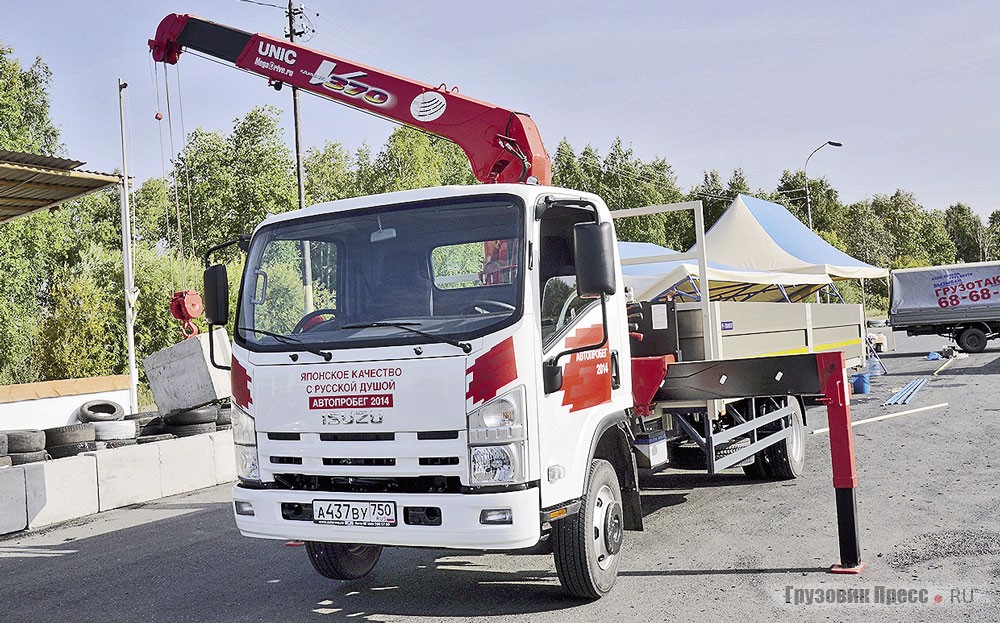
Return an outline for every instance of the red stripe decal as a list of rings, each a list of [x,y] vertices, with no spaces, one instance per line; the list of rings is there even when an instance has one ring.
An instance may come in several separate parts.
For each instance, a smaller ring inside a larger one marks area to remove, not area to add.
[[[610,401],[611,395],[610,353],[606,344],[600,348],[575,353],[570,356],[563,373],[563,406],[569,406],[571,412],[591,407]],[[579,329],[566,340],[566,348],[571,349],[599,343],[604,335],[601,325]]]
[[[515,356],[513,342],[513,337],[509,337],[477,358],[467,371],[467,377],[471,375],[466,396],[467,400],[472,400],[473,404],[486,401],[495,397],[501,388],[514,381],[517,377]]]
[[[237,359],[232,358],[231,363],[231,386],[232,400],[238,406],[246,410],[252,402],[250,388],[251,378],[246,370]]]

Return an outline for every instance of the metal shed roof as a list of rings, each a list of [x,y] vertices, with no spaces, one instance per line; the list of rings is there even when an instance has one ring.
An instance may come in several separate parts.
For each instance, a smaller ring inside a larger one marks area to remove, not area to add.
[[[39,210],[53,208],[64,202],[119,183],[120,177],[77,169],[85,163],[79,161],[25,153],[0,150],[0,224]]]

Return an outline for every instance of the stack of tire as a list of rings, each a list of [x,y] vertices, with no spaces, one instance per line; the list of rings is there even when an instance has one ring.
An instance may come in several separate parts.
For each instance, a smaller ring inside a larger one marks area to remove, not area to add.
[[[216,432],[220,409],[215,403],[196,408],[170,414],[164,416],[163,432],[178,437],[186,437],[200,434]]]
[[[45,429],[45,450],[54,459],[65,458],[89,451],[97,450],[96,435],[96,429],[92,423],[81,423]]]
[[[136,444],[139,431],[139,426],[136,420],[126,420],[123,408],[115,402],[104,400],[93,400],[85,403],[80,407],[78,417],[81,422],[91,424],[95,432],[95,449],[104,449],[122,447]]]
[[[48,456],[45,450],[46,437],[44,431],[33,429],[7,431],[0,434],[0,467],[20,465],[47,460]]]

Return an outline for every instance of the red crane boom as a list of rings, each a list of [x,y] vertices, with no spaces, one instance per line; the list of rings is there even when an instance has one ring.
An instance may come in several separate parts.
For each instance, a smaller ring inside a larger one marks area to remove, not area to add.
[[[440,87],[435,87],[263,34],[253,34],[185,14],[172,14],[163,18],[149,44],[154,61],[175,64],[184,48],[234,63],[237,67],[267,78],[271,84],[286,83],[366,112],[428,132],[456,143],[468,156],[475,176],[482,182],[523,182],[532,175],[542,184],[551,183],[551,163],[536,126],[528,115],[492,105]]]

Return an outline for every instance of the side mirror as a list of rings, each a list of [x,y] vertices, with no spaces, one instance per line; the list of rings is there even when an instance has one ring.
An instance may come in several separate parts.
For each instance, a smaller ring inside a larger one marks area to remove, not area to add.
[[[616,291],[616,284],[614,266],[614,236],[611,222],[602,223],[579,223],[574,226],[574,247],[576,262],[576,277],[578,294],[582,298],[597,298],[603,295],[613,295]]]
[[[209,323],[215,325],[224,325],[228,324],[229,308],[229,293],[226,266],[222,264],[216,264],[208,267],[204,272],[205,314]]]
[[[542,368],[543,376],[543,388],[545,394],[550,394],[558,391],[562,389],[563,381],[563,369],[558,364],[556,360],[549,360],[544,363]]]

